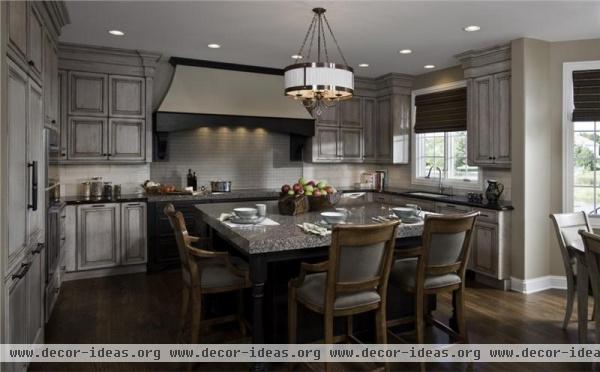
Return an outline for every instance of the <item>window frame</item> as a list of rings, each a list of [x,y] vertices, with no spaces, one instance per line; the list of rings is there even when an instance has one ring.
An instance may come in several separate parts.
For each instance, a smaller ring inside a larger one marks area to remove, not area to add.
[[[574,140],[574,123],[572,120],[572,113],[574,108],[573,85],[573,80],[572,75],[574,71],[596,69],[600,69],[600,61],[582,61],[580,62],[567,62],[563,63],[563,126],[562,130],[563,134],[562,164],[563,178],[563,195],[562,206],[563,212],[569,213],[574,212],[574,171],[573,162]],[[600,227],[600,215],[588,215],[591,224],[595,227]]]
[[[439,181],[437,174],[429,179],[417,176],[420,164],[417,164],[417,133],[414,132],[414,128],[416,119],[416,112],[415,97],[419,95],[466,87],[467,85],[466,79],[454,82],[446,83],[411,91],[411,144],[411,160],[411,184],[417,186],[439,186]],[[477,181],[468,182],[461,180],[447,178],[448,173],[447,169],[443,169],[443,176],[442,180],[444,185],[459,189],[477,191],[483,191],[482,169],[478,166],[478,177]],[[446,161],[446,168],[448,165],[448,146],[445,146],[444,157]],[[445,135],[445,143],[448,137]]]

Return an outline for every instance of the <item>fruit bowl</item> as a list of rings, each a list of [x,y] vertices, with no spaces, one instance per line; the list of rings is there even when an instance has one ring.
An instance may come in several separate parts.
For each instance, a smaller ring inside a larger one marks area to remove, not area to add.
[[[319,196],[307,196],[309,203],[309,211],[320,211],[331,208],[337,204],[341,199],[342,192],[333,193]]]

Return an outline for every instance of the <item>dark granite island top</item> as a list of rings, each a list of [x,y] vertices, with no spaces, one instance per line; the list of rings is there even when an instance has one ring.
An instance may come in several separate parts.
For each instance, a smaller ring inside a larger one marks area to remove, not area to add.
[[[254,206],[257,202],[248,202],[201,204],[195,206],[203,221],[227,240],[236,245],[239,250],[246,255],[270,253],[317,247],[329,246],[331,242],[331,235],[323,236],[306,233],[296,225],[306,222],[314,223],[320,220],[320,212],[310,212],[295,216],[279,215],[276,201],[263,202],[267,205],[267,216],[280,224],[276,226],[268,226],[254,225],[235,227],[231,227],[218,220],[222,213],[229,213],[236,207]],[[348,201],[343,199],[336,207],[344,207],[350,211],[350,215],[346,222],[353,224],[375,224],[371,217],[390,215],[389,205],[380,203]],[[422,235],[423,222],[415,224],[401,224],[398,230],[398,238],[418,237]]]

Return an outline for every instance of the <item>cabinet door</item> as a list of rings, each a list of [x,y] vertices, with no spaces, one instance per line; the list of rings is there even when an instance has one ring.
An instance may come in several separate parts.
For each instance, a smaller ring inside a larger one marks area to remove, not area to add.
[[[475,271],[493,275],[497,275],[497,225],[479,222],[477,222],[474,229],[472,246],[473,262],[473,268]]]
[[[57,55],[56,46],[50,34],[46,32],[44,35],[43,51],[44,67],[43,81],[44,91],[44,98],[45,120],[46,124],[56,127],[58,126],[58,96],[59,92],[58,83],[58,76]]]
[[[33,255],[30,268],[27,274],[28,300],[28,331],[28,343],[38,343],[42,342],[43,312],[43,296],[42,285],[43,281],[42,274],[42,257],[43,251]]]
[[[493,98],[494,86],[493,76],[484,76],[472,80],[468,82],[468,90],[470,90],[468,104],[468,132],[467,130],[469,155],[471,165],[487,165],[493,163],[494,141],[493,121],[494,113],[494,102]]]
[[[328,108],[324,108],[320,115],[314,115],[316,120],[316,124],[322,126],[332,126],[336,127],[339,126],[339,105],[337,105]]]
[[[109,156],[111,160],[144,160],[145,119],[121,119],[111,118],[109,121]]]
[[[146,228],[146,203],[123,203],[121,206],[121,263],[125,265],[145,263],[147,259]]]
[[[376,103],[374,99],[364,98],[363,103],[363,157],[365,161],[371,161],[375,160],[376,154],[376,139],[377,131],[376,125],[377,121],[376,114]]]
[[[8,343],[17,344],[28,344],[27,323],[27,303],[28,299],[27,290],[27,280],[26,276],[20,278],[16,278],[13,273],[13,279],[8,281],[10,282],[10,287],[7,286],[8,292],[8,302],[7,306],[8,310]]]
[[[341,144],[340,143],[341,149],[342,160],[362,160],[362,129],[354,128],[346,128],[342,127],[340,130]]]
[[[506,72],[494,75],[494,98],[494,121],[494,163],[499,166],[501,165],[510,166],[511,162],[511,104],[510,106],[511,97],[510,93],[511,87],[511,77],[510,72]]]
[[[352,99],[340,102],[340,125],[348,127],[362,127],[362,99],[359,97],[353,97]]]
[[[28,213],[29,225],[28,223],[29,234],[36,234],[43,231],[45,222],[44,200],[45,194],[44,188],[45,158],[45,152],[43,148],[43,97],[41,88],[31,80],[29,81],[28,104],[27,137],[27,159],[29,166],[36,162],[37,168],[32,167],[28,168],[28,175],[29,179],[26,187],[28,194]],[[33,195],[34,190],[32,188],[33,176],[32,171],[37,169],[37,180],[38,186],[36,191],[37,195]],[[37,200],[36,210],[33,209],[34,201],[35,196]]]
[[[75,72],[71,71],[69,74],[69,115],[99,116],[108,117],[108,91],[107,93],[108,76],[105,74],[82,72]]]
[[[68,103],[67,94],[67,72],[63,70],[59,70],[57,76],[58,81],[57,85],[58,91],[57,97],[58,101],[57,106],[58,111],[57,114],[57,119],[59,124],[60,140],[60,160],[66,160],[67,158],[69,123],[67,119],[67,107]]]
[[[112,267],[119,265],[120,261],[119,253],[120,235],[120,211],[119,204],[112,203],[108,204],[98,204],[82,206],[78,207],[78,227],[77,236],[78,262],[77,269],[82,270]]]
[[[412,130],[410,117],[411,113],[411,96],[407,95],[394,96],[395,107],[392,117],[392,128],[394,128],[391,135],[392,139],[392,148],[393,164],[409,164],[410,160],[410,146],[411,130]]]
[[[392,131],[391,124],[392,126],[391,117],[391,99],[388,97],[377,100],[377,134],[376,157],[378,161],[388,162],[392,162]]]
[[[8,27],[8,45],[13,55],[22,61],[26,61],[27,51],[27,20],[29,3],[24,1],[7,1]]]
[[[145,83],[144,78],[125,76],[110,75],[109,80],[109,116],[114,117],[120,117],[143,118],[145,115]]]
[[[317,127],[315,135],[316,147],[316,160],[339,160],[339,128],[321,127]]]
[[[42,18],[36,9],[33,3],[29,6],[28,31],[27,35],[28,39],[27,45],[28,53],[28,63],[30,67],[30,71],[39,79],[42,75],[43,69],[43,54],[44,32]]]
[[[29,183],[27,161],[27,142],[28,80],[26,73],[9,60],[8,64],[7,98],[8,123],[7,132],[8,175],[8,209],[11,214],[8,229],[8,248],[9,258],[28,245],[27,207],[29,187],[26,187]]]
[[[107,118],[85,117],[70,117],[68,127],[68,137],[69,141],[68,148],[68,160],[107,160]]]

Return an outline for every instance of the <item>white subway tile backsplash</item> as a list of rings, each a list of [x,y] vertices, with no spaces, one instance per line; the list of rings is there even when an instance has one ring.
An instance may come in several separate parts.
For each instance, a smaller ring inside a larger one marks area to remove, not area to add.
[[[68,195],[77,195],[80,191],[80,184],[94,177],[102,177],[104,181],[112,182],[114,184],[120,184],[122,188],[122,194],[128,194],[137,193],[142,190],[141,185],[144,181],[150,178],[150,168],[149,164],[142,164],[140,165],[64,165],[59,167],[59,175],[61,186],[61,193],[63,196]]]

